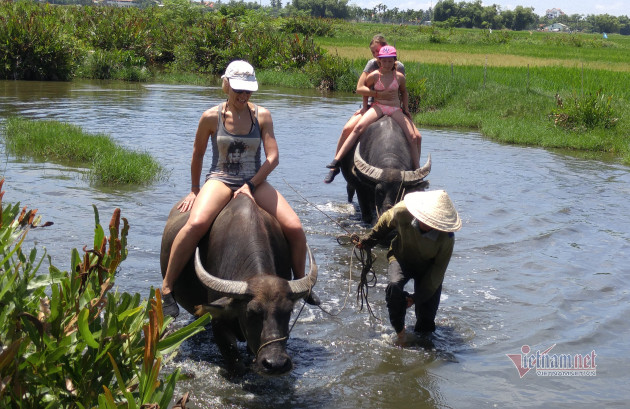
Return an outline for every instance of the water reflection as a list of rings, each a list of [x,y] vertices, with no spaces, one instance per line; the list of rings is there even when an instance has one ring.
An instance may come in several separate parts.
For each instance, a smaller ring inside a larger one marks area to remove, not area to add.
[[[411,407],[550,406],[625,406],[629,342],[629,279],[625,265],[630,249],[629,195],[630,179],[628,168],[611,161],[591,160],[554,151],[497,144],[472,133],[423,130],[423,153],[432,153],[431,189],[447,189],[465,224],[456,237],[455,252],[446,276],[436,332],[429,345],[419,338],[410,348],[395,348],[384,301],[385,275],[385,251],[379,248],[376,269],[380,281],[370,293],[371,305],[380,321],[359,310],[355,302],[356,270],[349,286],[350,247],[337,245],[334,236],[346,233],[334,220],[353,233],[364,228],[355,220],[354,207],[345,203],[345,188],[341,178],[328,186],[321,182],[341,128],[360,101],[354,96],[265,88],[251,99],[271,110],[280,149],[280,164],[269,181],[285,195],[301,217],[321,271],[317,286],[326,310],[340,314],[334,318],[317,309],[304,309],[287,345],[296,367],[288,377],[268,379],[251,374],[238,381],[228,382],[221,372],[219,358],[210,334],[201,334],[183,346],[179,357],[169,365],[181,367],[192,378],[178,386],[180,391],[191,390],[194,407],[388,408]],[[159,240],[171,204],[187,192],[192,141],[200,113],[225,99],[219,88],[97,82],[50,83],[0,82],[0,116],[19,114],[27,117],[68,121],[91,131],[108,133],[123,145],[149,152],[171,170],[170,180],[153,186],[108,189],[91,187],[81,176],[81,169],[17,159],[5,154],[0,168],[5,179],[6,200],[38,208],[45,220],[55,221],[54,227],[30,232],[32,242],[46,247],[56,266],[68,269],[70,249],[92,242],[94,203],[106,220],[116,206],[130,222],[129,253],[116,284],[124,290],[147,295],[150,287],[159,285]],[[518,354],[523,344],[543,350],[555,343],[558,353],[585,354],[594,349],[598,356],[597,377],[545,378],[529,372],[522,380],[506,354]],[[190,317],[183,316],[177,323],[183,326]],[[306,203],[289,185],[311,202]]]

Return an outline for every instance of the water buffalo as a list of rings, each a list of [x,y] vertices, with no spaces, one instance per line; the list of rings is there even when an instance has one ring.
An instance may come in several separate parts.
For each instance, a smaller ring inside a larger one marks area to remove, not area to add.
[[[249,349],[255,356],[254,370],[265,374],[283,374],[293,369],[292,361],[286,351],[290,316],[296,301],[307,296],[317,279],[317,266],[309,248],[310,272],[306,277],[292,281],[289,246],[276,219],[260,208],[247,195],[241,194],[229,202],[216,218],[209,232],[200,242],[195,256],[191,259],[174,285],[174,297],[179,304],[191,313],[211,312],[213,335],[230,372],[242,372],[245,368],[237,348],[237,340],[246,341]],[[176,206],[170,212],[163,235],[161,250],[161,269],[164,276],[174,237],[186,222],[189,213],[180,213]]]
[[[400,201],[404,193],[424,189],[429,183],[423,179],[429,174],[431,167],[431,159],[429,154],[426,164],[418,169],[412,170],[412,163],[407,140],[403,131],[391,117],[385,116],[369,126],[361,136],[358,144],[342,159],[341,166],[342,173],[347,182],[348,202],[352,202],[355,190],[361,212],[362,220],[367,223],[372,223],[384,212]]]

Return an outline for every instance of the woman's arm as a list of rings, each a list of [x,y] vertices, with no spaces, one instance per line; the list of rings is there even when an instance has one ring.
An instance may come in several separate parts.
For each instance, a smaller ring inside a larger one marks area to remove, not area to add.
[[[377,74],[378,76],[378,71],[374,71],[366,76],[365,80],[361,84],[361,77],[357,85],[356,92],[366,97],[375,97],[377,92],[371,89],[376,81],[375,80]]]
[[[258,119],[261,130],[261,136],[266,157],[265,161],[261,166],[257,173],[252,177],[251,182],[256,186],[257,186],[265,181],[267,177],[279,163],[279,154],[277,142],[275,138],[272,119],[270,112],[266,109],[259,106],[258,109]]]
[[[358,80],[356,89],[357,88],[358,89],[365,86],[365,82],[369,73],[364,72],[362,72]],[[362,111],[360,112],[364,113],[368,108],[368,103],[369,97],[367,96],[363,96],[362,101],[363,99]]]
[[[401,73],[397,71],[397,79],[399,84],[400,100],[401,98],[403,112],[407,115],[409,115],[409,111],[408,107],[409,97],[408,92],[406,88],[406,80],[405,76]]]
[[[191,163],[191,190],[184,201],[178,207],[181,212],[185,212],[191,209],[201,186],[200,180],[203,166],[203,161],[210,136],[216,132],[218,121],[218,106],[205,111],[200,118],[194,141]]]

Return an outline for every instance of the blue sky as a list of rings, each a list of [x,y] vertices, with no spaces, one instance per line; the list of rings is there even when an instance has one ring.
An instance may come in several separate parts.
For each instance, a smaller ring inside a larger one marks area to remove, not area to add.
[[[630,0],[493,0],[481,0],[484,6],[495,4],[499,5],[503,9],[513,10],[516,6],[533,7],[535,14],[544,15],[547,9],[558,8],[568,15],[577,14],[608,14],[616,16],[624,15],[630,17]],[[419,9],[425,10],[436,4],[438,0],[366,0],[368,1],[349,0],[348,4],[353,4],[365,8],[370,8],[380,4],[386,5],[390,9],[397,7],[401,10],[410,9],[418,10]],[[262,5],[269,5],[269,0],[259,0]],[[289,0],[283,0],[283,5],[287,3]],[[457,3],[463,0],[455,0]]]

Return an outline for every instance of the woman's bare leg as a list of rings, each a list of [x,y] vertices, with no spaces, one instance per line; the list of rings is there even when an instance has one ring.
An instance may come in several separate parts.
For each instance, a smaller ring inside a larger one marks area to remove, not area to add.
[[[175,238],[172,245],[167,269],[162,284],[162,293],[167,294],[171,292],[174,283],[181,273],[182,270],[192,255],[199,241],[208,230],[214,220],[219,213],[231,199],[233,195],[232,190],[221,182],[215,180],[211,180],[203,185],[195,200],[187,222],[178,233]]]
[[[381,110],[377,107],[371,107],[360,119],[342,146],[337,153],[334,159],[338,161],[349,152],[356,142],[361,134],[366,130],[368,126],[377,120],[383,115]]]
[[[336,149],[335,154],[337,154],[341,148],[348,137],[354,129],[357,124],[363,115],[358,110],[347,122],[344,126],[341,134],[338,140]]]
[[[412,162],[414,169],[418,168],[420,159],[421,135],[411,120],[401,111],[397,111],[392,114],[392,117],[403,130],[407,139],[410,151]]]
[[[297,279],[304,277],[305,273],[306,251],[306,237],[300,219],[283,196],[267,182],[262,182],[256,189],[254,196],[257,204],[266,211],[277,219],[289,244],[291,253],[291,262],[294,278]]]

